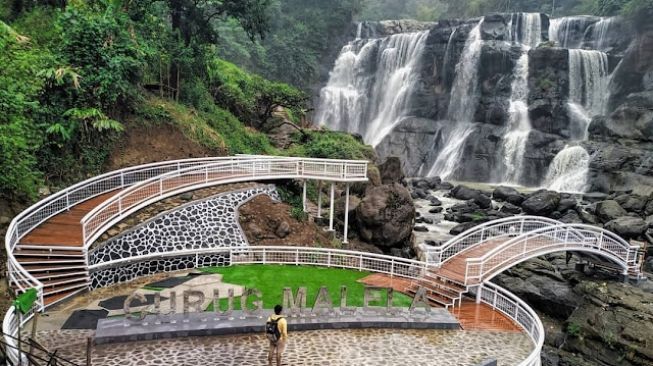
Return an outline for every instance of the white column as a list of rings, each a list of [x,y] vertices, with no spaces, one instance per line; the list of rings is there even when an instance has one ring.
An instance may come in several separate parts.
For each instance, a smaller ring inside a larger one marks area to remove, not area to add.
[[[306,212],[307,212],[307,180],[304,180],[303,183],[303,191],[302,195],[303,205],[303,211]]]
[[[476,304],[480,304],[481,303],[482,295],[483,283],[479,284],[477,288],[476,299]]]
[[[348,243],[348,237],[347,239],[348,231],[348,226],[349,206],[349,183],[346,183],[346,188],[345,209],[344,228],[343,239],[343,243]]]
[[[335,187],[335,183],[333,182],[331,183],[330,194],[330,202],[329,223],[329,231],[333,231],[334,209],[334,203]]]
[[[321,181],[318,181],[318,189],[317,187],[318,193],[317,214],[317,218],[321,218],[321,203],[322,205],[321,196]]]

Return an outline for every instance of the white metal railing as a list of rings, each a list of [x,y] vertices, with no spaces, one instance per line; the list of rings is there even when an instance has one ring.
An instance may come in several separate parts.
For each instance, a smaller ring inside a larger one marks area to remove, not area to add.
[[[479,244],[495,239],[503,239],[521,235],[526,232],[556,225],[562,225],[560,221],[537,216],[516,216],[495,220],[478,225],[460,234],[437,247],[427,247],[424,252],[425,259],[429,264],[438,266],[441,265],[456,255]]]
[[[196,265],[200,264],[199,257],[204,255],[221,254],[229,254],[229,264],[280,264],[324,266],[335,268],[343,268],[387,274],[391,276],[396,276],[414,279],[422,278],[428,267],[426,263],[419,261],[378,254],[344,250],[323,248],[276,246],[248,246],[246,247],[214,248],[208,249],[192,249],[163,253],[153,253],[136,257],[123,258],[104,262],[89,266],[89,271],[93,272],[104,269],[131,263],[170,257],[196,256]]]
[[[204,158],[178,160],[148,164],[117,170],[88,179],[49,196],[41,200],[19,214],[11,222],[5,236],[5,247],[8,258],[8,280],[10,287],[15,289],[17,293],[22,293],[31,288],[37,289],[38,295],[36,304],[37,310],[42,310],[44,306],[43,295],[43,284],[22,267],[13,254],[14,249],[22,237],[48,219],[66,210],[79,203],[102,194],[126,187],[157,175],[198,165],[204,165],[211,162],[246,159],[242,157],[210,157]]]
[[[108,228],[139,209],[161,199],[183,192],[221,183],[230,183],[242,181],[274,179],[315,179],[350,182],[367,181],[367,162],[332,161],[327,159],[284,158],[277,157],[257,158],[249,158],[242,155],[240,160],[227,161],[190,167],[150,178],[121,191],[93,209],[81,221],[85,251]]]
[[[490,282],[484,282],[481,286],[479,300],[504,314],[521,326],[524,331],[528,334],[534,344],[534,348],[526,359],[519,364],[519,366],[541,366],[541,352],[545,338],[545,333],[543,325],[541,321],[533,309],[515,295],[505,289]]]
[[[27,314],[23,315],[18,312],[15,306],[11,306],[7,311],[3,319],[2,326],[2,330],[5,345],[5,354],[8,360],[14,365],[29,364],[25,354],[20,355],[19,348],[20,346],[18,340],[20,331],[25,325],[34,315],[34,308]]]
[[[588,251],[608,258],[622,266],[625,274],[630,274],[639,277],[639,246],[632,245],[613,233],[598,227],[580,224],[561,224],[549,227],[545,227],[525,233],[498,245],[479,258],[470,258],[466,259],[465,284],[479,283],[522,261],[554,251]]]

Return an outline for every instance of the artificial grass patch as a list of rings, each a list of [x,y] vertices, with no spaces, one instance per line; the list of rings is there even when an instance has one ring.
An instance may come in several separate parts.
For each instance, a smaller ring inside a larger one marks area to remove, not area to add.
[[[241,285],[247,288],[255,288],[261,291],[263,295],[263,305],[265,309],[271,309],[277,304],[281,304],[283,299],[283,290],[286,286],[291,288],[295,297],[299,287],[307,287],[307,307],[312,307],[321,286],[326,286],[335,307],[340,305],[340,286],[347,286],[347,306],[353,306],[362,307],[365,286],[357,281],[369,275],[371,273],[350,270],[305,266],[277,265],[240,265],[228,267],[208,267],[199,270],[208,273],[218,273],[223,275],[222,281],[229,284]],[[393,299],[394,306],[401,307],[410,306],[412,299],[406,295],[395,292]],[[220,310],[227,310],[227,299],[220,299]],[[377,304],[370,304],[377,306],[384,306],[387,300],[384,292],[381,301]],[[240,298],[236,297],[234,301],[234,309],[240,309]],[[256,299],[252,296],[248,300],[249,305]],[[213,311],[213,303],[206,310]]]

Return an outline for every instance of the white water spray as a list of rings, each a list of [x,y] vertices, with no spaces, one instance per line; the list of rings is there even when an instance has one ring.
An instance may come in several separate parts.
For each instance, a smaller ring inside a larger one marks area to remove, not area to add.
[[[590,157],[586,150],[580,146],[566,146],[562,151],[557,154],[549,168],[546,179],[546,185],[548,189],[563,192],[585,192],[588,188],[588,176]]]

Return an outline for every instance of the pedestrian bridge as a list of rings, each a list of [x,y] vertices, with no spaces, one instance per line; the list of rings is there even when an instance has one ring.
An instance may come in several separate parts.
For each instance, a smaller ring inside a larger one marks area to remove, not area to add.
[[[33,288],[37,290],[37,300],[32,312],[41,311],[52,305],[89,288],[89,270],[120,266],[128,262],[178,256],[222,255],[227,265],[251,263],[275,264],[314,265],[362,270],[408,279],[410,284],[404,291],[416,293],[423,287],[429,300],[448,308],[460,303],[466,294],[504,314],[521,326],[534,341],[535,351],[522,365],[538,365],[544,334],[542,324],[533,310],[511,293],[488,281],[506,269],[526,260],[549,253],[561,251],[586,252],[601,256],[614,263],[621,275],[636,279],[643,277],[640,270],[643,257],[638,248],[610,232],[594,226],[567,224],[541,217],[521,216],[493,221],[475,227],[457,236],[441,246],[426,248],[419,261],[361,252],[303,247],[249,247],[213,248],[144,255],[140,258],[116,258],[89,266],[89,249],[104,232],[138,210],[163,199],[185,192],[216,185],[239,182],[290,179],[304,180],[304,200],[306,209],[306,180],[330,183],[330,229],[333,229],[334,187],[336,183],[344,184],[348,196],[350,183],[367,181],[367,162],[338,160],[259,156],[234,156],[228,157],[180,160],[143,165],[110,172],[84,181],[43,199],[14,218],[4,239],[8,257],[8,275],[11,288],[18,294]],[[30,317],[16,317],[11,310],[4,318],[3,333],[14,336]],[[348,220],[345,215],[345,239]]]

